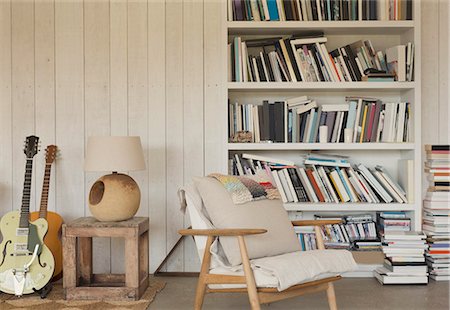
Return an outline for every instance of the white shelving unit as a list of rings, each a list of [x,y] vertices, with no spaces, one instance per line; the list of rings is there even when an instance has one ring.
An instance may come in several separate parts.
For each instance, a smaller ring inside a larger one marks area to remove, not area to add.
[[[400,34],[414,27],[414,21],[407,20],[409,21],[267,21],[259,22],[237,21],[230,21],[227,23],[228,33],[233,35],[237,34],[239,35],[248,34],[259,35],[263,32],[266,34],[277,34],[281,33],[286,34],[291,34],[300,31],[311,31],[318,30],[323,31],[329,34],[374,34],[385,33],[387,32]]]
[[[415,82],[231,82],[227,84],[229,90],[239,91],[260,90],[292,90],[296,91],[303,90],[319,90],[340,91],[344,90],[348,91],[357,90],[407,90],[415,88]]]
[[[376,97],[384,101],[394,100],[411,102],[413,115],[412,142],[404,143],[241,143],[224,143],[227,158],[236,153],[249,152],[274,156],[300,162],[299,156],[313,150],[329,153],[348,155],[353,163],[359,161],[372,167],[378,164],[383,165],[394,177],[405,172],[399,170],[397,163],[401,159],[414,159],[414,200],[406,204],[378,204],[356,203],[335,204],[327,203],[294,203],[284,204],[287,211],[301,211],[306,219],[320,213],[358,213],[382,211],[407,211],[412,221],[413,229],[420,230],[421,226],[421,89],[421,53],[420,2],[415,0],[413,10],[413,21],[291,21],[279,22],[275,21],[255,22],[226,21],[227,40],[224,44],[224,50],[232,37],[241,36],[244,40],[253,37],[286,36],[305,31],[323,31],[328,40],[327,47],[329,51],[361,39],[370,39],[376,50],[383,50],[394,45],[415,42],[414,82],[277,82],[226,82],[227,99],[244,103],[261,103],[263,99],[278,99],[306,95],[316,99],[320,103],[343,103],[347,95]],[[224,118],[229,119],[226,112]]]
[[[228,143],[228,151],[259,151],[282,150],[355,150],[364,151],[369,149],[367,143]],[[416,144],[412,143],[375,143],[370,145],[370,150],[414,150]]]

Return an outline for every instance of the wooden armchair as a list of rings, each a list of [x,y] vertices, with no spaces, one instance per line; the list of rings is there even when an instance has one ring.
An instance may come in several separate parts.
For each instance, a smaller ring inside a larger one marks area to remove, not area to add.
[[[283,291],[279,291],[275,288],[271,288],[257,287],[254,275],[250,264],[244,236],[266,233],[266,229],[185,229],[178,232],[182,235],[201,236],[206,236],[207,239],[200,272],[195,299],[195,309],[200,310],[202,307],[205,293],[216,293],[220,292],[229,293],[238,293],[247,292],[252,310],[260,309],[260,304],[269,303],[310,293],[326,290],[329,306],[331,310],[337,309],[334,287],[332,282],[340,279],[340,276],[334,276],[293,286]],[[215,238],[221,236],[232,236],[238,239],[244,273],[244,276],[232,275],[213,274],[209,273],[211,266],[211,257],[210,248]],[[339,220],[301,220],[291,222],[295,226],[314,226],[317,240],[318,249],[324,249],[324,245],[320,229],[320,225],[335,224],[341,223]],[[226,288],[216,289],[208,288],[208,284],[245,284],[247,288]]]

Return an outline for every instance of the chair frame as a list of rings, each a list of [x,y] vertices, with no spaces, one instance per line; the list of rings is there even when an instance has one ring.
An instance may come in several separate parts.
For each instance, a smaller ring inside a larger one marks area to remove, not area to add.
[[[279,291],[275,288],[258,288],[252,271],[244,237],[249,235],[262,234],[268,231],[264,229],[186,229],[178,231],[181,235],[202,236],[207,236],[207,240],[198,281],[195,299],[194,310],[202,310],[205,293],[243,293],[247,292],[252,310],[260,310],[260,305],[315,292],[326,291],[330,310],[337,310],[336,298],[333,283],[331,283],[342,278],[339,276],[335,276],[305,283],[293,286],[283,291]],[[220,236],[229,236],[236,237],[238,240],[244,272],[244,276],[213,274],[209,273],[211,266],[211,257],[210,248],[215,238]],[[325,249],[321,233],[320,226],[331,224],[337,224],[341,222],[340,220],[300,220],[296,221],[292,221],[293,226],[313,226],[316,234],[316,242],[319,250]],[[208,288],[208,284],[245,284],[247,288],[235,288],[213,289]]]

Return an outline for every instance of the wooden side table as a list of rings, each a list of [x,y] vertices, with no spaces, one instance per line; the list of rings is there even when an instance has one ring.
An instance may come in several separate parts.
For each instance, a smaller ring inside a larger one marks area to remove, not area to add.
[[[150,220],[146,217],[135,217],[127,221],[115,222],[100,222],[92,217],[84,217],[62,226],[63,254],[63,283],[65,298],[69,300],[74,299],[97,299],[120,300],[138,300],[148,287],[149,261],[148,253],[149,239],[148,232]],[[120,237],[125,238],[125,274],[93,274],[92,265],[93,258],[92,251],[92,237]]]

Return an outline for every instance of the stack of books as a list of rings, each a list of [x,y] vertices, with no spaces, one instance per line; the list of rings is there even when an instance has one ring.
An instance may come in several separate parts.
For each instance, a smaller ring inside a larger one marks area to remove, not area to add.
[[[232,38],[232,42],[228,43],[228,80],[236,82],[335,82],[368,81],[391,81],[393,76],[398,81],[414,81],[414,44],[397,45],[389,48],[384,51],[376,51],[370,40],[360,40],[333,50],[329,52],[326,46],[327,38],[321,33],[314,32],[309,34],[295,35],[288,38],[280,37],[275,37],[248,40],[244,41],[239,36]]]
[[[412,0],[359,0],[361,1],[353,0],[228,0],[228,19],[231,21],[329,21],[350,20],[354,21],[361,20],[412,20]]]
[[[357,251],[367,251],[380,250],[381,246],[376,227],[371,214],[362,214],[360,215],[338,216],[326,216],[316,215],[314,219],[326,219],[343,220],[340,224],[325,225],[321,227],[321,231],[324,242],[326,248],[331,249],[349,249]]]
[[[377,223],[379,230],[382,235],[386,232],[397,231],[411,231],[411,220],[404,211],[386,211],[384,212],[377,212]]]
[[[427,236],[427,240],[429,244],[429,249],[427,253],[427,261],[429,268],[430,278],[439,281],[446,281],[450,280],[450,183],[450,145],[426,145],[425,148],[427,156],[427,160],[425,163],[425,172],[428,173],[428,179],[430,186],[426,195],[423,208],[423,229]]]
[[[400,232],[385,232],[383,239],[383,251],[385,256],[384,265],[374,271],[374,276],[383,284],[428,284],[428,279],[427,266],[424,254],[427,247],[425,234],[421,232]]]
[[[406,102],[383,102],[377,98],[359,97],[345,97],[346,102],[341,104],[323,104],[319,105],[317,101],[306,96],[274,101],[265,100],[259,105],[253,104],[229,103],[229,142],[233,141],[235,135],[242,131],[248,131],[252,133],[252,142],[256,143],[265,142],[290,143],[338,143],[345,142],[349,143],[404,142],[410,141],[410,131],[412,118],[410,104]],[[326,126],[326,141],[320,141],[320,129]],[[349,138],[344,137],[349,134]]]
[[[306,156],[303,166],[296,166],[292,161],[270,158],[263,155],[245,154],[235,154],[234,158],[230,160],[230,174],[239,175],[255,174],[260,172],[265,173],[272,179],[272,184],[278,188],[283,202],[344,203],[356,203],[360,202],[371,203],[408,203],[406,193],[402,188],[389,174],[383,167],[379,166],[370,169],[363,164],[351,165],[347,157],[336,155],[324,155],[313,153]]]

